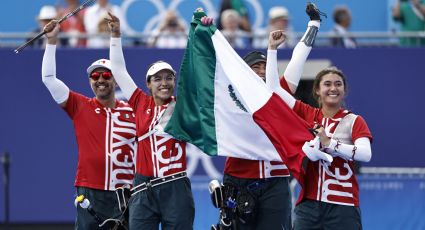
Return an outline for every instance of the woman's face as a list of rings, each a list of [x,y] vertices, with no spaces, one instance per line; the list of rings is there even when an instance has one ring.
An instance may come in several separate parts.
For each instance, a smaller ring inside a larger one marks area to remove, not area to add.
[[[342,78],[342,77],[337,74],[333,73],[329,73],[325,75],[324,75],[321,80],[319,84],[319,88],[317,89],[315,93],[317,94],[322,105],[327,106],[333,107],[337,106],[341,106],[344,98],[345,96],[345,91],[344,82]]]
[[[166,103],[171,97],[173,95],[175,84],[175,77],[173,73],[171,71],[167,70],[162,70],[157,73],[151,77],[149,82],[147,82],[147,86],[153,97],[155,101],[156,105],[162,105]]]

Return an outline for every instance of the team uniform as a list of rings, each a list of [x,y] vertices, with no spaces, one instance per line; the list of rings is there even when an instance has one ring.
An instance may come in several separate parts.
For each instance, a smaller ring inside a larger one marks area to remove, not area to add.
[[[80,187],[86,187],[101,190],[106,190],[113,191],[117,188],[132,183],[134,172],[133,156],[137,148],[135,141],[136,127],[134,122],[135,116],[131,108],[126,102],[116,100],[116,108],[106,108],[94,98],[89,98],[80,94],[71,91],[67,101],[65,110],[73,121],[78,145],[79,158],[75,182],[75,186]]]
[[[161,130],[160,122],[162,118],[168,116],[166,108],[175,101],[171,95],[168,100],[162,101],[162,105],[157,106],[153,96],[149,96],[137,87],[126,69],[124,57],[122,49],[121,38],[117,37],[111,37],[110,55],[112,70],[116,80],[136,115],[136,124],[138,147],[136,158],[136,172],[133,184],[132,195],[129,201],[129,229],[158,229],[159,225],[164,229],[175,229],[188,230],[193,228],[194,214],[194,204],[190,181],[186,174],[186,143],[175,139]],[[173,78],[168,80],[174,81],[175,72],[169,64],[164,62],[156,62],[147,70],[146,81],[152,83],[149,79],[162,70],[167,70],[173,73]]]
[[[135,136],[136,132],[134,113],[127,103],[116,100],[116,108],[106,108],[98,102],[96,98],[89,98],[80,94],[70,91],[65,110],[73,121],[78,145],[78,163],[75,183],[78,195],[84,195],[92,204],[93,208],[99,217],[104,220],[113,217],[120,216],[115,189],[125,185],[131,185],[134,175],[134,169],[133,156],[136,150]],[[77,205],[77,213],[76,229],[97,229],[99,224],[95,220],[87,211]]]
[[[236,158],[228,157],[225,164],[223,181],[224,185],[236,187],[240,191],[246,190],[255,199],[255,215],[250,221],[245,223],[238,221],[238,230],[251,229],[283,229],[291,229],[291,212],[292,208],[289,184],[290,175],[287,166],[282,162],[249,160]],[[289,91],[286,81],[282,81],[282,86]]]
[[[78,163],[75,182],[78,195],[83,195],[91,204],[93,210],[100,219],[96,220],[90,213],[79,205],[77,207],[76,229],[99,229],[99,222],[111,218],[117,218],[120,214],[117,198],[115,191],[119,186],[131,186],[134,175],[134,169],[133,156],[136,151],[135,137],[136,133],[135,116],[128,104],[122,101],[115,100],[115,108],[104,107],[96,98],[89,98],[70,90],[63,82],[56,78],[56,45],[47,43],[43,58],[42,67],[42,80],[54,99],[66,112],[73,121],[78,148]],[[91,64],[86,73],[91,74],[96,68],[110,69],[109,60],[101,59]]]
[[[292,229],[292,220],[291,216],[292,208],[291,196],[289,184],[289,171],[286,165],[282,162],[257,161],[234,158],[227,158],[224,171],[223,184],[234,187],[241,193],[249,193],[254,199],[255,206],[254,211],[255,215],[247,217],[248,220],[238,221],[238,229],[242,230],[257,229]],[[287,77],[296,83],[301,76],[304,63],[311,50],[317,32],[320,25],[320,21],[309,21],[306,33],[294,49],[292,58],[285,71],[285,75],[280,82],[281,87],[290,93],[290,88],[285,79]],[[266,62],[266,57],[260,52],[254,51],[244,57],[245,62],[250,66],[261,61]]]
[[[312,226],[317,226],[317,229],[340,229],[342,225],[346,229],[361,229],[361,219],[359,205],[359,190],[354,171],[354,161],[350,159],[344,159],[341,157],[334,157],[333,163],[329,164],[323,161],[309,161],[307,165],[304,187],[300,195],[297,206],[295,210],[296,217],[294,225],[295,229],[312,229]],[[356,139],[363,137],[367,137],[371,140],[372,136],[366,123],[362,117],[352,114],[350,111],[341,109],[331,118],[325,118],[319,108],[312,107],[300,101],[297,100],[293,110],[302,118],[313,125],[315,122],[323,126],[328,136],[334,139],[341,141],[341,143],[353,145]],[[341,124],[344,119],[344,125]]]
[[[133,195],[130,201],[130,229],[157,229],[160,222],[163,229],[192,229],[194,218],[194,204],[190,182],[186,175],[186,143],[175,139],[170,136],[155,130],[165,110],[174,98],[170,98],[169,102],[162,106],[156,106],[153,97],[145,94],[140,89],[136,89],[129,101],[129,103],[136,113],[137,135],[139,139],[138,151],[136,159],[136,173],[134,181],[134,186]],[[144,186],[148,181],[152,186]]]
[[[266,84],[299,116],[308,123],[311,128],[318,124],[322,126],[325,133],[331,140],[329,144],[323,151],[319,149],[309,152],[303,147],[303,160],[291,170],[301,173],[298,179],[302,187],[295,211],[295,217],[294,229],[298,230],[305,229],[342,229],[361,229],[361,219],[359,205],[358,184],[354,172],[354,160],[369,161],[371,157],[370,145],[372,136],[366,123],[362,117],[354,114],[347,110],[341,109],[331,118],[324,117],[321,108],[315,108],[296,99],[283,87],[285,79],[280,79],[277,71],[277,52],[268,50]],[[338,73],[337,68],[329,68],[329,73],[338,75],[343,79],[343,75]],[[308,145],[316,145],[312,148],[321,148],[310,141]],[[293,82],[298,83],[299,79]]]

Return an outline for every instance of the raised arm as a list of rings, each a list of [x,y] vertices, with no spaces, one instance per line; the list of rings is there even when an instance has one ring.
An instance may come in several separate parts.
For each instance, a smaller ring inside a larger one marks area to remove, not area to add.
[[[321,17],[322,16],[326,17],[326,14],[322,13],[313,3],[308,3],[306,7],[306,12],[310,19],[308,26],[306,31],[301,39],[295,47],[293,51],[292,56],[284,73],[284,77],[290,89],[292,94],[295,94],[297,88],[303,71],[304,65],[313,45],[318,31],[320,27]]]
[[[300,41],[298,42],[293,51],[292,56],[284,73],[284,77],[290,89],[292,94],[295,94],[303,71],[304,65],[311,50],[317,34],[318,30],[320,27],[320,20],[312,20],[308,22],[308,26],[306,31]]]
[[[45,50],[42,62],[42,81],[45,85],[51,94],[53,98],[61,107],[65,108],[69,95],[69,88],[60,80],[56,78],[56,65],[55,56],[56,50],[57,36],[59,32],[59,25],[56,20],[53,20],[44,27],[44,31],[47,31],[46,36],[48,40]]]
[[[279,77],[277,63],[277,47],[286,40],[286,36],[282,30],[277,30],[271,32],[269,36],[269,44],[267,53],[266,72],[266,84],[269,88],[280,96],[287,104],[291,109],[294,107],[296,101],[294,97],[281,87],[279,83]]]
[[[137,88],[135,82],[133,81],[126,68],[125,61],[122,49],[121,37],[120,28],[120,22],[118,18],[112,14],[108,13],[111,18],[106,18],[111,34],[110,51],[110,55],[111,67],[114,78],[121,89],[125,97],[129,100]]]

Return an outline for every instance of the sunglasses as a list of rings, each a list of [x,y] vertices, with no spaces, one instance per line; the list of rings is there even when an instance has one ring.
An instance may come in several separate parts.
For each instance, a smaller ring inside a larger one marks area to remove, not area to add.
[[[95,81],[96,81],[101,77],[103,77],[103,79],[108,80],[112,78],[113,77],[112,73],[107,71],[108,72],[93,72],[90,74],[90,78]]]

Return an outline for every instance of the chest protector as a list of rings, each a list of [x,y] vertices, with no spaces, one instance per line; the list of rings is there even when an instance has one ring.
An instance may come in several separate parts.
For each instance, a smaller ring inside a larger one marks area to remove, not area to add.
[[[335,129],[332,138],[333,139],[340,141],[341,143],[353,145],[352,138],[352,129],[355,121],[358,115],[353,114],[349,113],[341,119],[341,120]]]

